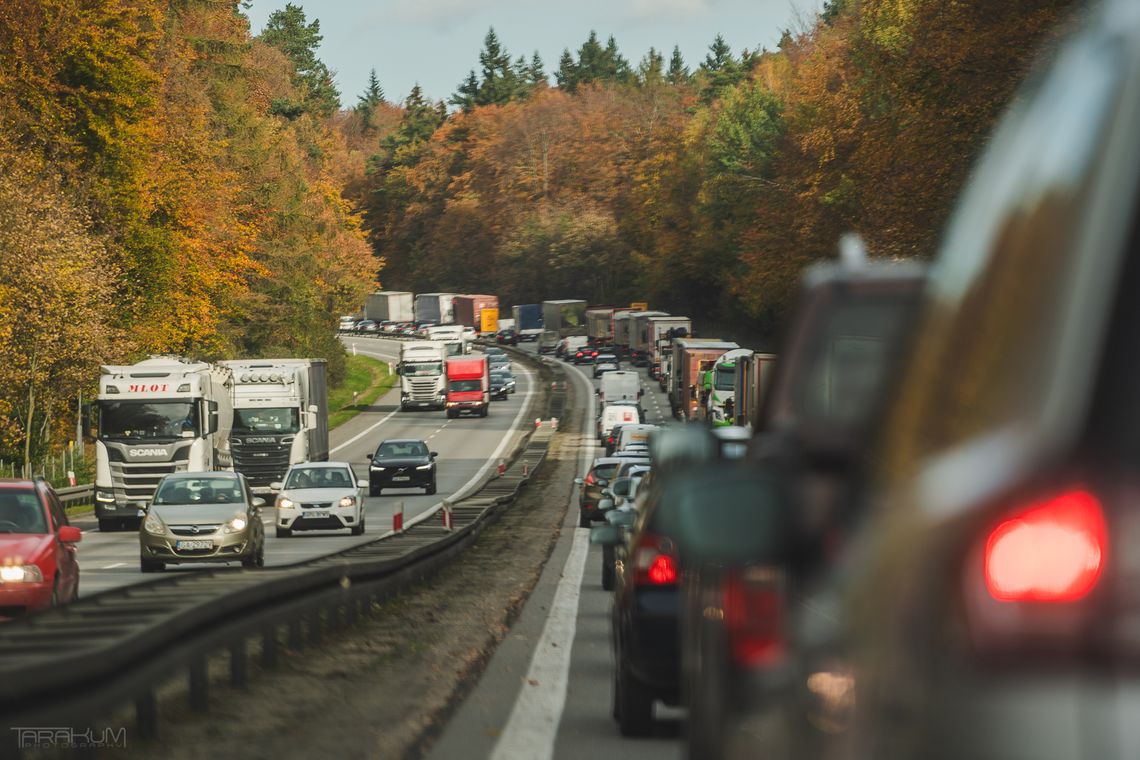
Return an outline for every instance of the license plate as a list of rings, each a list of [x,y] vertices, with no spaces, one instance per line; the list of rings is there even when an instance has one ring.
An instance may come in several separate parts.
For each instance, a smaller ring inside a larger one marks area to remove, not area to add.
[[[303,513],[303,517],[308,518],[325,518],[329,516],[329,511],[319,510],[321,511],[306,511]]]
[[[411,479],[410,476],[394,476],[391,481],[408,481]]]
[[[176,550],[204,550],[213,548],[213,542],[210,540],[188,540],[184,541],[177,541],[175,546]]]

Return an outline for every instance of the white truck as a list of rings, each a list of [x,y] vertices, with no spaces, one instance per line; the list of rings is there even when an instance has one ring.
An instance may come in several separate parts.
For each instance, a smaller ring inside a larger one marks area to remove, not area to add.
[[[272,483],[281,481],[290,465],[310,461],[327,461],[329,455],[327,365],[325,359],[258,359],[222,361],[233,373],[233,422],[230,440],[234,469],[245,475],[252,491],[261,494],[270,493]]]
[[[674,336],[688,336],[692,331],[692,326],[690,318],[682,316],[653,316],[647,320],[645,330],[650,348],[649,363],[649,377],[657,378],[666,355],[671,354],[672,348],[672,340]]]
[[[417,323],[429,323],[437,325],[449,325],[454,323],[454,300],[456,293],[427,293],[416,295],[414,301],[414,318]]]
[[[445,361],[447,357],[447,347],[442,341],[413,341],[402,343],[400,347],[400,357],[397,369],[401,385],[400,408],[403,412],[412,408],[421,408],[442,409],[446,407],[447,391],[445,368]]]
[[[133,365],[102,366],[95,412],[95,430],[87,430],[96,436],[95,510],[101,531],[138,525],[161,477],[173,472],[224,470],[232,469],[230,443],[233,375],[229,367],[168,356],[154,356]]]
[[[451,357],[458,356],[468,353],[468,340],[464,333],[463,325],[434,325],[426,328],[426,339],[441,342],[446,346],[447,356]]]
[[[364,311],[364,318],[378,322],[412,322],[414,318],[414,297],[411,292],[397,291],[381,291],[368,295]]]
[[[732,425],[735,421],[735,394],[736,384],[735,379],[738,365],[750,361],[754,352],[749,349],[738,348],[728,351],[718,358],[706,375],[703,397],[704,412],[698,416],[716,427]]]
[[[639,373],[635,371],[615,371],[602,374],[597,394],[599,402],[606,403],[624,400],[638,401],[643,395]]]

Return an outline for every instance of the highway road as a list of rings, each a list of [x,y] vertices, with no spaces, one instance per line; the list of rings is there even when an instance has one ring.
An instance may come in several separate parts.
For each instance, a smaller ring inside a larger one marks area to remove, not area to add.
[[[419,489],[386,489],[380,497],[365,497],[366,533],[354,538],[346,531],[316,531],[296,534],[288,539],[277,539],[274,533],[272,503],[263,508],[263,520],[267,526],[266,565],[271,566],[288,564],[336,552],[373,540],[390,531],[395,504],[403,502],[405,524],[436,509],[445,498],[459,497],[474,487],[486,471],[497,465],[500,456],[509,454],[518,438],[532,425],[535,414],[526,410],[534,394],[537,375],[517,362],[513,368],[518,380],[518,391],[505,401],[495,401],[487,418],[465,417],[449,420],[443,411],[398,411],[399,395],[398,385],[367,410],[330,433],[330,460],[351,462],[359,478],[368,478],[368,459],[381,440],[388,438],[416,438],[426,440],[431,450],[438,452],[438,493],[429,497]],[[71,521],[85,533],[78,549],[81,568],[81,596],[154,578],[139,571],[138,535],[135,531],[100,533],[92,515]],[[347,349],[393,363],[398,359],[399,341],[377,338],[345,338]],[[189,564],[168,567],[167,573],[190,572],[209,566]]]
[[[577,492],[575,488],[558,543],[518,621],[494,655],[476,687],[451,720],[429,756],[434,760],[486,757],[496,760],[529,760],[537,758],[643,758],[657,760],[682,756],[683,710],[656,704],[658,722],[654,736],[642,739],[623,739],[612,716],[613,662],[610,619],[611,595],[600,587],[601,549],[589,544],[589,529],[577,528]],[[578,471],[583,474],[598,452],[593,432],[595,382],[589,365],[567,367],[590,405],[588,430],[571,443],[579,449]],[[647,422],[660,425],[673,423],[667,398],[641,369]]]

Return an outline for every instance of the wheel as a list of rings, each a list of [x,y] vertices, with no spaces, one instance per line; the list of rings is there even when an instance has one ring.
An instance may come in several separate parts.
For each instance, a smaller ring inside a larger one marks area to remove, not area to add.
[[[246,568],[259,568],[264,567],[264,544],[261,544],[255,551],[252,556],[241,560],[242,566]]]
[[[649,689],[639,681],[629,671],[628,665],[620,654],[617,669],[617,682],[615,686],[615,692],[617,719],[621,735],[629,737],[639,737],[648,735],[652,729],[652,714],[653,696]]]
[[[382,488],[380,486],[372,485],[370,483],[368,496],[373,497],[380,496],[382,492]]]
[[[579,527],[583,528],[587,528],[591,527],[591,520],[588,514],[584,509],[580,509],[579,523]]]
[[[165,564],[160,561],[153,561],[144,559],[140,559],[140,570],[144,573],[149,573],[160,572],[164,570]]]
[[[481,408],[480,417],[484,418],[488,416],[488,406],[485,405],[485,406]]]
[[[119,521],[105,518],[99,518],[98,523],[100,532],[111,532],[118,529],[120,525]]]
[[[437,485],[434,478],[431,484],[425,488],[425,493],[429,495],[434,495],[437,491]]]
[[[364,534],[365,530],[365,523],[362,515],[360,522],[356,525],[351,528],[351,535],[358,536]]]
[[[615,566],[614,547],[610,546],[603,546],[602,557],[602,572],[601,577],[603,590],[609,591],[613,591],[615,583]]]
[[[448,419],[454,419],[455,417],[454,410],[447,410],[446,415]]]
[[[278,526],[276,529],[276,538],[287,538],[292,537],[293,533],[292,529]]]

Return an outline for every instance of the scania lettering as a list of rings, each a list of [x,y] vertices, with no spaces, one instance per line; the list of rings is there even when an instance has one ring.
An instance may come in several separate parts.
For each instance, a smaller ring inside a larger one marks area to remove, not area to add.
[[[271,492],[270,483],[282,481],[288,466],[307,461],[327,461],[329,448],[328,435],[327,365],[325,359],[258,359],[221,362],[234,372],[234,418],[231,441],[235,469],[245,475],[252,491],[263,494]]]
[[[178,357],[154,356],[131,366],[102,366],[95,412],[95,428],[86,431],[96,437],[95,513],[102,531],[138,523],[161,477],[172,472],[232,469],[229,439],[232,417],[232,371],[227,367],[192,361]]]
[[[401,385],[400,410],[416,408],[443,409],[446,405],[446,380],[444,370],[444,363],[447,357],[447,347],[442,341],[411,341],[400,344],[400,359],[397,369]]]

